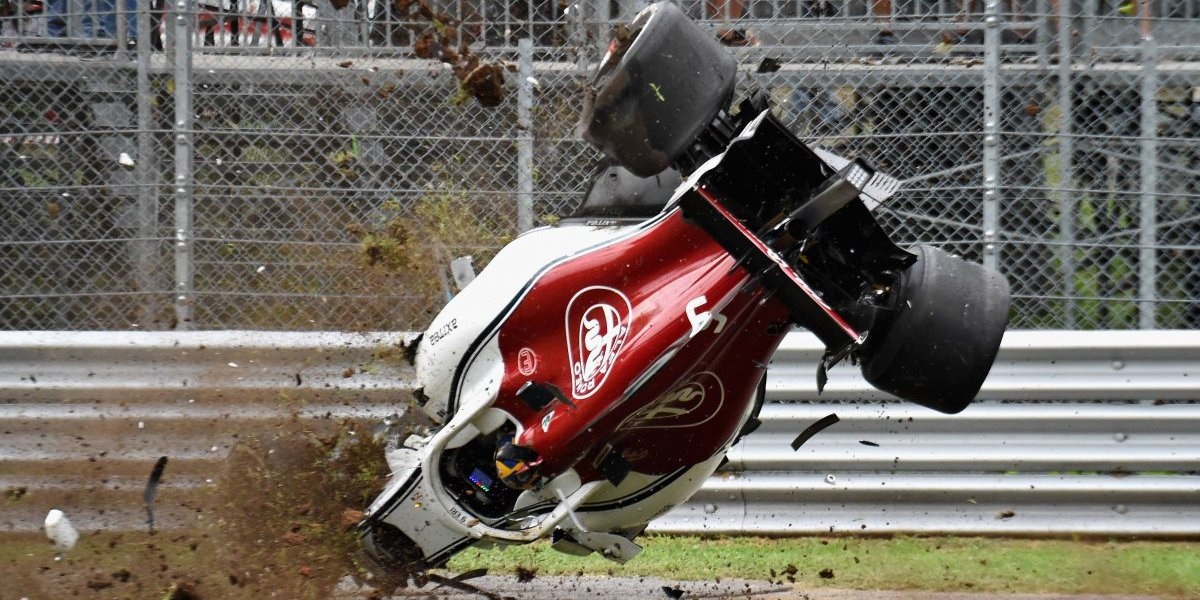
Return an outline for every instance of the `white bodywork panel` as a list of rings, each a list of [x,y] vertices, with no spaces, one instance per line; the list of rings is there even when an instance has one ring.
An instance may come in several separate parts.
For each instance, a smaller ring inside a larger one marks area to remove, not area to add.
[[[536,228],[521,236],[502,249],[475,280],[451,300],[430,325],[419,345],[415,361],[418,382],[429,399],[422,410],[437,423],[445,422],[450,416],[446,414],[456,372],[478,338],[497,319],[506,317],[511,306],[498,316],[497,308],[514,301],[528,282],[549,265],[603,243],[618,239],[637,229],[638,225],[619,227],[576,226]],[[461,407],[492,401],[504,371],[497,341],[493,336],[485,345],[464,376],[461,392]]]

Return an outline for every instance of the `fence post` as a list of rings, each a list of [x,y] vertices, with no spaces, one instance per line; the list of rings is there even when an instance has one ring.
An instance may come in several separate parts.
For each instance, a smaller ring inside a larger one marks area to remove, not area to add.
[[[115,30],[114,34],[115,40],[114,59],[120,61],[126,60],[128,34],[127,19],[128,7],[125,0],[116,0],[114,4],[115,14]]]
[[[1095,48],[1095,34],[1097,27],[1097,17],[1099,0],[1083,0],[1081,24],[1080,49],[1079,54],[1082,57],[1086,57],[1090,64],[1094,63],[1096,59],[1093,49]],[[1066,2],[1069,6],[1073,2]]]
[[[1157,128],[1158,124],[1157,103],[1157,52],[1156,43],[1150,28],[1149,0],[1139,0],[1142,32],[1141,45],[1142,52],[1141,79],[1140,182],[1139,287],[1139,328],[1144,329],[1156,329],[1157,216],[1156,212],[1157,174]]]
[[[983,265],[993,269],[999,269],[998,231],[999,227],[999,122],[1000,22],[998,11],[998,0],[986,0],[985,7],[983,106],[984,106],[982,163],[983,177],[983,203],[982,208],[983,230]]]
[[[162,18],[162,36],[164,57],[168,57],[173,56],[175,46],[176,28],[172,26],[169,20],[174,11],[167,7],[171,4],[165,1],[162,5],[161,20]]]
[[[157,161],[153,146],[153,127],[152,98],[150,86],[150,24],[149,3],[140,3],[137,13],[137,118],[137,157],[134,176],[137,190],[136,221],[137,240],[135,244],[135,275],[140,291],[145,292],[155,289],[153,277],[156,249],[158,202],[158,189],[156,183]],[[156,311],[155,298],[145,294],[139,302],[138,319],[143,329],[152,326]]]
[[[1063,327],[1073,330],[1076,326],[1076,308],[1074,294],[1076,233],[1075,229],[1074,166],[1073,101],[1072,65],[1071,1],[1059,1],[1058,6],[1058,67],[1057,71],[1059,116],[1058,146],[1059,154],[1059,215],[1060,241],[1058,255],[1061,266],[1063,306]]]
[[[175,178],[174,182],[175,272],[175,313],[177,330],[192,329],[194,311],[193,194],[192,146],[193,136],[191,33],[193,29],[191,15],[188,11],[189,4],[188,0],[178,0],[175,5],[174,42],[175,117],[174,132]]]
[[[83,0],[65,0],[67,8],[67,33],[68,37],[83,37],[82,27],[84,12],[89,6],[81,1]]]
[[[518,71],[519,82],[518,91],[518,192],[517,225],[519,233],[533,228],[533,129],[532,116],[533,94],[533,43],[531,38],[525,37],[518,41],[519,66]]]
[[[1036,7],[1037,17],[1035,33],[1036,37],[1035,41],[1037,46],[1038,67],[1044,69],[1048,67],[1049,63],[1049,53],[1052,47],[1050,40],[1052,32],[1050,29],[1050,12],[1051,8],[1049,0],[1036,0]]]

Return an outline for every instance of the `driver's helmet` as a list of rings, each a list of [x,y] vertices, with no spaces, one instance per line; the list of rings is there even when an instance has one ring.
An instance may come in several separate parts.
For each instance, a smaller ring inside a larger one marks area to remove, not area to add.
[[[541,476],[534,467],[537,462],[537,454],[532,450],[513,444],[513,434],[507,434],[500,439],[495,458],[495,466],[498,477],[507,487],[515,489],[530,489],[536,487],[541,480]]]

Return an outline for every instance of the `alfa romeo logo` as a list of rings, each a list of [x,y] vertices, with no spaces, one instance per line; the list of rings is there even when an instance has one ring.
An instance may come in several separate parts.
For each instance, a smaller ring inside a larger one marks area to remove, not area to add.
[[[592,396],[603,385],[624,345],[629,332],[631,305],[627,297],[616,289],[603,286],[591,286],[581,290],[569,301],[566,313],[566,329],[568,354],[572,378],[572,394],[577,400]]]
[[[715,373],[704,371],[696,374],[689,380],[664,394],[628,417],[618,428],[625,430],[653,428],[681,428],[698,426],[712,419],[722,409],[725,392],[722,381]]]

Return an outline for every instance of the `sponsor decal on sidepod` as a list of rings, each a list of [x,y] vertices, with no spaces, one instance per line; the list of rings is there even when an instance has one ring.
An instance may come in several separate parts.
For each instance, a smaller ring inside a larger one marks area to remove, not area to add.
[[[571,371],[573,396],[577,399],[584,399],[596,393],[603,385],[624,345],[630,330],[631,303],[623,293],[613,288],[604,286],[591,286],[581,290],[574,295],[568,304],[565,317],[568,355]]]

